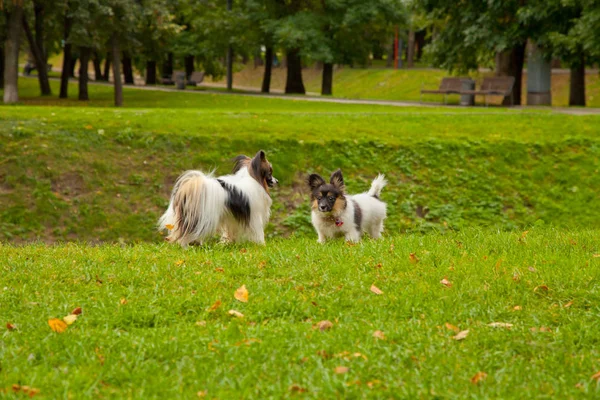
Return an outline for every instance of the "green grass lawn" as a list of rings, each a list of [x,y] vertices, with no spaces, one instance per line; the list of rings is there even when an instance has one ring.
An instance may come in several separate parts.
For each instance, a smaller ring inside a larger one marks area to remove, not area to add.
[[[37,398],[273,398],[597,398],[600,387],[594,376],[600,369],[599,333],[600,223],[600,116],[579,116],[498,108],[411,108],[323,103],[206,93],[144,91],[125,88],[125,108],[113,108],[110,86],[90,86],[90,102],[39,97],[35,79],[20,79],[22,105],[0,107],[0,283],[0,355],[0,397],[25,397],[22,385],[39,391]],[[272,223],[267,228],[267,246],[210,244],[185,250],[165,243],[153,227],[164,210],[175,178],[189,168],[229,172],[229,159],[240,153],[253,154],[260,148],[266,151],[281,185],[273,191]],[[385,173],[390,183],[381,196],[388,205],[385,239],[349,245],[340,240],[319,246],[310,223],[308,194],[303,180],[310,171],[326,174],[341,166],[350,193],[365,190],[378,172]],[[63,334],[51,331],[48,320],[64,317],[79,306],[84,312]],[[233,293],[244,284],[249,292],[248,303],[237,301]],[[331,329],[318,330],[320,321],[331,321]]]
[[[306,102],[247,96],[126,90],[125,102],[130,108],[108,108],[112,94],[108,86],[92,86],[89,107],[72,107],[80,101],[34,98],[35,80],[22,80],[24,103],[36,105],[2,107],[0,115],[0,239],[21,242],[38,239],[49,242],[76,239],[94,241],[159,241],[154,224],[165,208],[174,179],[185,169],[218,167],[218,173],[227,173],[232,165],[227,161],[239,153],[253,154],[259,149],[266,150],[282,186],[274,191],[273,222],[266,233],[271,236],[312,233],[309,219],[308,194],[303,182],[308,172],[328,173],[342,167],[350,192],[365,191],[378,172],[387,174],[390,184],[382,194],[390,209],[387,225],[391,233],[416,232],[483,226],[505,229],[525,229],[540,220],[560,226],[599,226],[600,209],[590,206],[600,197],[600,117],[556,114],[549,111],[522,112],[503,109],[468,111],[462,109],[410,108]]]
[[[349,246],[340,240],[318,246],[315,237],[269,240],[266,247],[214,246],[185,250],[165,244],[115,245],[90,246],[84,244],[11,246],[1,244],[0,337],[0,396],[10,396],[12,384],[25,385],[39,390],[38,398],[195,398],[198,392],[209,398],[590,398],[600,395],[600,384],[591,377],[600,370],[599,334],[600,266],[598,231],[585,229],[574,231],[537,226],[526,232],[503,233],[470,229],[458,233],[387,236],[384,240]],[[65,316],[78,306],[84,313],[63,333],[52,332],[47,320]],[[233,293],[244,284],[250,293],[247,304],[236,300]],[[322,321],[331,321],[332,328],[322,331],[315,328]],[[454,340],[459,330],[469,332],[464,340]],[[243,313],[243,319],[229,315],[229,309]],[[471,381],[480,372],[487,375],[476,384]],[[377,296],[370,288],[373,284],[384,293]],[[13,330],[4,329],[6,322],[17,327]],[[492,327],[494,322],[513,326]],[[452,286],[440,283],[445,278]]]

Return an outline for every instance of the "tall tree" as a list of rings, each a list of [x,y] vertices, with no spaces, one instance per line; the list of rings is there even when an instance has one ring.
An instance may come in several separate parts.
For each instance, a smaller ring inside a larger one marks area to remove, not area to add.
[[[30,50],[33,56],[38,74],[38,79],[42,96],[46,96],[51,95],[51,90],[48,77],[47,62],[47,54],[44,35],[46,6],[44,0],[33,0],[33,15],[35,31],[32,30],[27,13],[23,14],[23,26],[28,42]]]
[[[7,22],[7,28],[6,39],[4,45],[4,95],[3,97],[4,103],[15,103],[19,101],[18,88],[18,63],[20,43],[20,37],[22,25],[23,8],[20,2],[14,2],[14,4],[7,4],[5,10]]]
[[[71,5],[71,1],[66,1],[64,4],[63,35],[63,61],[62,65],[60,89],[59,98],[68,98],[68,83],[71,75],[72,55],[72,45],[69,40],[72,26]]]

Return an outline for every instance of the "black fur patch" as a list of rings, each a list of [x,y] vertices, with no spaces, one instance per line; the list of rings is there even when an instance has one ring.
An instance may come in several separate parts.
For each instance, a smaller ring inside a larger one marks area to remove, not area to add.
[[[358,231],[361,231],[362,215],[362,211],[360,207],[357,202],[353,200],[354,210],[354,220],[356,227]]]
[[[250,221],[250,208],[249,201],[246,195],[242,193],[239,189],[232,185],[220,179],[216,179],[227,193],[228,196],[226,205],[236,220],[242,224],[247,226]]]

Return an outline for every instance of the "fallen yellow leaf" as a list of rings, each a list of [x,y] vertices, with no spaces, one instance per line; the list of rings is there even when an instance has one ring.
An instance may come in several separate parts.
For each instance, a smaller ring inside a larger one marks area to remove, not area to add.
[[[522,307],[518,305],[514,306],[513,309],[514,311],[518,311],[522,310]]]
[[[439,282],[443,285],[449,288],[452,287],[453,284],[445,277]]]
[[[315,325],[315,328],[319,329],[320,331],[324,331],[332,328],[333,327],[333,323],[328,320],[324,320],[319,322]]]
[[[123,305],[127,304],[128,303],[127,299],[123,298],[120,299],[120,304]]]
[[[88,130],[94,129],[93,128],[93,126],[91,125],[87,125],[84,127]]]
[[[64,317],[63,320],[67,325],[71,325],[76,321],[78,316],[74,314],[71,314]]]
[[[445,327],[449,330],[451,330],[457,333],[461,330],[456,326],[453,325],[449,323],[445,323]]]
[[[488,326],[496,328],[509,328],[513,327],[513,324],[509,323],[501,322],[491,322],[493,323],[489,323]]]
[[[371,291],[376,294],[379,295],[383,294],[384,292],[374,285],[373,284],[370,288],[370,292]]]
[[[344,366],[337,366],[334,370],[335,373],[338,374],[344,374],[348,372],[349,370],[349,368]]]
[[[168,224],[164,226],[169,230],[173,230],[174,229],[174,225],[170,224]]]
[[[563,306],[564,308],[568,308],[572,306],[573,305],[573,301],[570,301]]]
[[[67,328],[67,324],[62,320],[60,319],[54,318],[47,321],[51,329],[55,332],[60,333],[64,332]]]
[[[197,392],[197,396],[201,398],[206,397],[207,393],[208,393],[207,390],[202,390],[204,391],[199,391]]]
[[[593,254],[593,258],[600,258],[600,253],[598,254]]]
[[[246,303],[248,302],[248,298],[249,294],[247,289],[246,289],[245,285],[243,285],[235,291],[234,296],[238,301]]]
[[[176,266],[182,266],[180,265],[184,264],[185,260],[179,260],[176,262],[175,263]]]
[[[409,255],[409,259],[411,263],[415,264],[419,262],[419,258],[417,257],[415,253],[410,253]]]
[[[229,309],[228,314],[239,318],[243,318],[244,316],[243,314],[235,310],[230,310]]]
[[[530,331],[535,332],[552,332],[552,330],[550,328],[542,326],[543,327],[536,328],[538,327],[534,327],[530,328]]]
[[[598,380],[600,380],[600,371],[598,371],[598,372],[593,375],[592,375],[591,379]]]
[[[486,379],[487,375],[487,373],[480,371],[481,372],[477,372],[471,379],[471,383],[473,384],[476,384],[485,379]]]
[[[463,330],[456,335],[452,337],[453,339],[458,341],[463,340],[468,336],[469,330]]]
[[[384,332],[380,331],[381,330],[377,330],[373,333],[373,337],[380,340],[385,340],[385,336]]]

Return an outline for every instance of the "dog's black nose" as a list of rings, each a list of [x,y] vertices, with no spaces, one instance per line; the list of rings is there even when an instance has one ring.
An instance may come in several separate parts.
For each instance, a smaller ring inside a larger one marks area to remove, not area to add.
[[[320,205],[319,208],[320,211],[326,211],[326,206]]]

